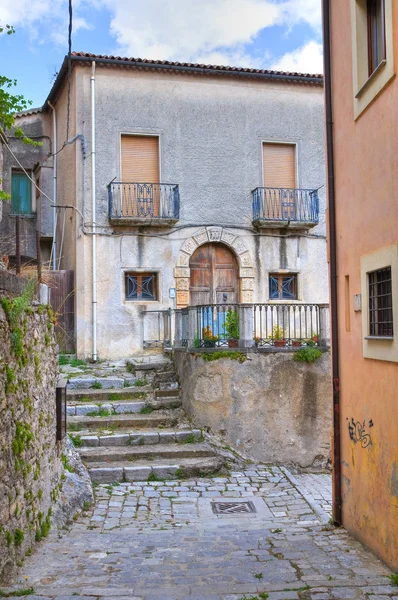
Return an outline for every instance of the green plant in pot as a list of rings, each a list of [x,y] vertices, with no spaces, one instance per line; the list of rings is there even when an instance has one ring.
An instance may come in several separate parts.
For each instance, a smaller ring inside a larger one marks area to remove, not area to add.
[[[228,339],[228,347],[239,347],[239,338],[240,334],[239,323],[239,316],[238,312],[232,309],[228,309],[226,313],[225,320],[223,327],[225,334]]]
[[[286,346],[287,341],[284,337],[284,330],[282,326],[276,325],[273,328],[273,332],[274,346],[277,347],[281,347]]]

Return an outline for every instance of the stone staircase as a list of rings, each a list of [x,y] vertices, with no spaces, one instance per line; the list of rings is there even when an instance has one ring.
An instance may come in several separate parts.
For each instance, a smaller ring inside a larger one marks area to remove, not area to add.
[[[70,378],[67,387],[68,432],[89,472],[93,482],[104,483],[129,482],[151,480],[179,479],[205,475],[219,471],[224,466],[224,458],[218,455],[208,442],[204,441],[201,430],[193,428],[189,423],[181,406],[180,392],[173,364],[168,358],[149,357],[141,361],[132,359],[123,363],[93,366],[90,374],[76,375]]]

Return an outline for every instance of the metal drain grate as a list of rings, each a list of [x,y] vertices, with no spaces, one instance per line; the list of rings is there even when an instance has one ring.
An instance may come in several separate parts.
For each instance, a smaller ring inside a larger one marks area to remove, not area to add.
[[[254,504],[250,501],[244,501],[240,502],[212,502],[212,509],[215,514],[229,515],[230,514],[255,513],[256,511]]]

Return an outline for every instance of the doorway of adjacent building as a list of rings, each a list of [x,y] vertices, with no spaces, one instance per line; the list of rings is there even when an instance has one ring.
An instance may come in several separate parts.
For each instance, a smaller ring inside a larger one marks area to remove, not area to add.
[[[239,290],[238,267],[236,257],[228,247],[221,243],[209,243],[201,246],[192,254],[190,261],[190,302],[191,306],[207,304],[233,304],[239,302]]]

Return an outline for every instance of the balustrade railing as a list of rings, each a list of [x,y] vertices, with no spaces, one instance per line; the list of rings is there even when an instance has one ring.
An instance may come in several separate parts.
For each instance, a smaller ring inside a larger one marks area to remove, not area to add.
[[[315,226],[319,221],[319,199],[317,190],[301,189],[271,188],[259,187],[252,191],[252,199],[253,221],[258,224],[270,222],[285,222],[300,223],[309,226]]]
[[[195,348],[216,348],[235,347],[248,348],[252,347],[289,349],[304,346],[329,346],[328,305],[274,303],[266,304],[258,303],[256,304],[212,304],[193,307],[175,311],[175,346]]]

